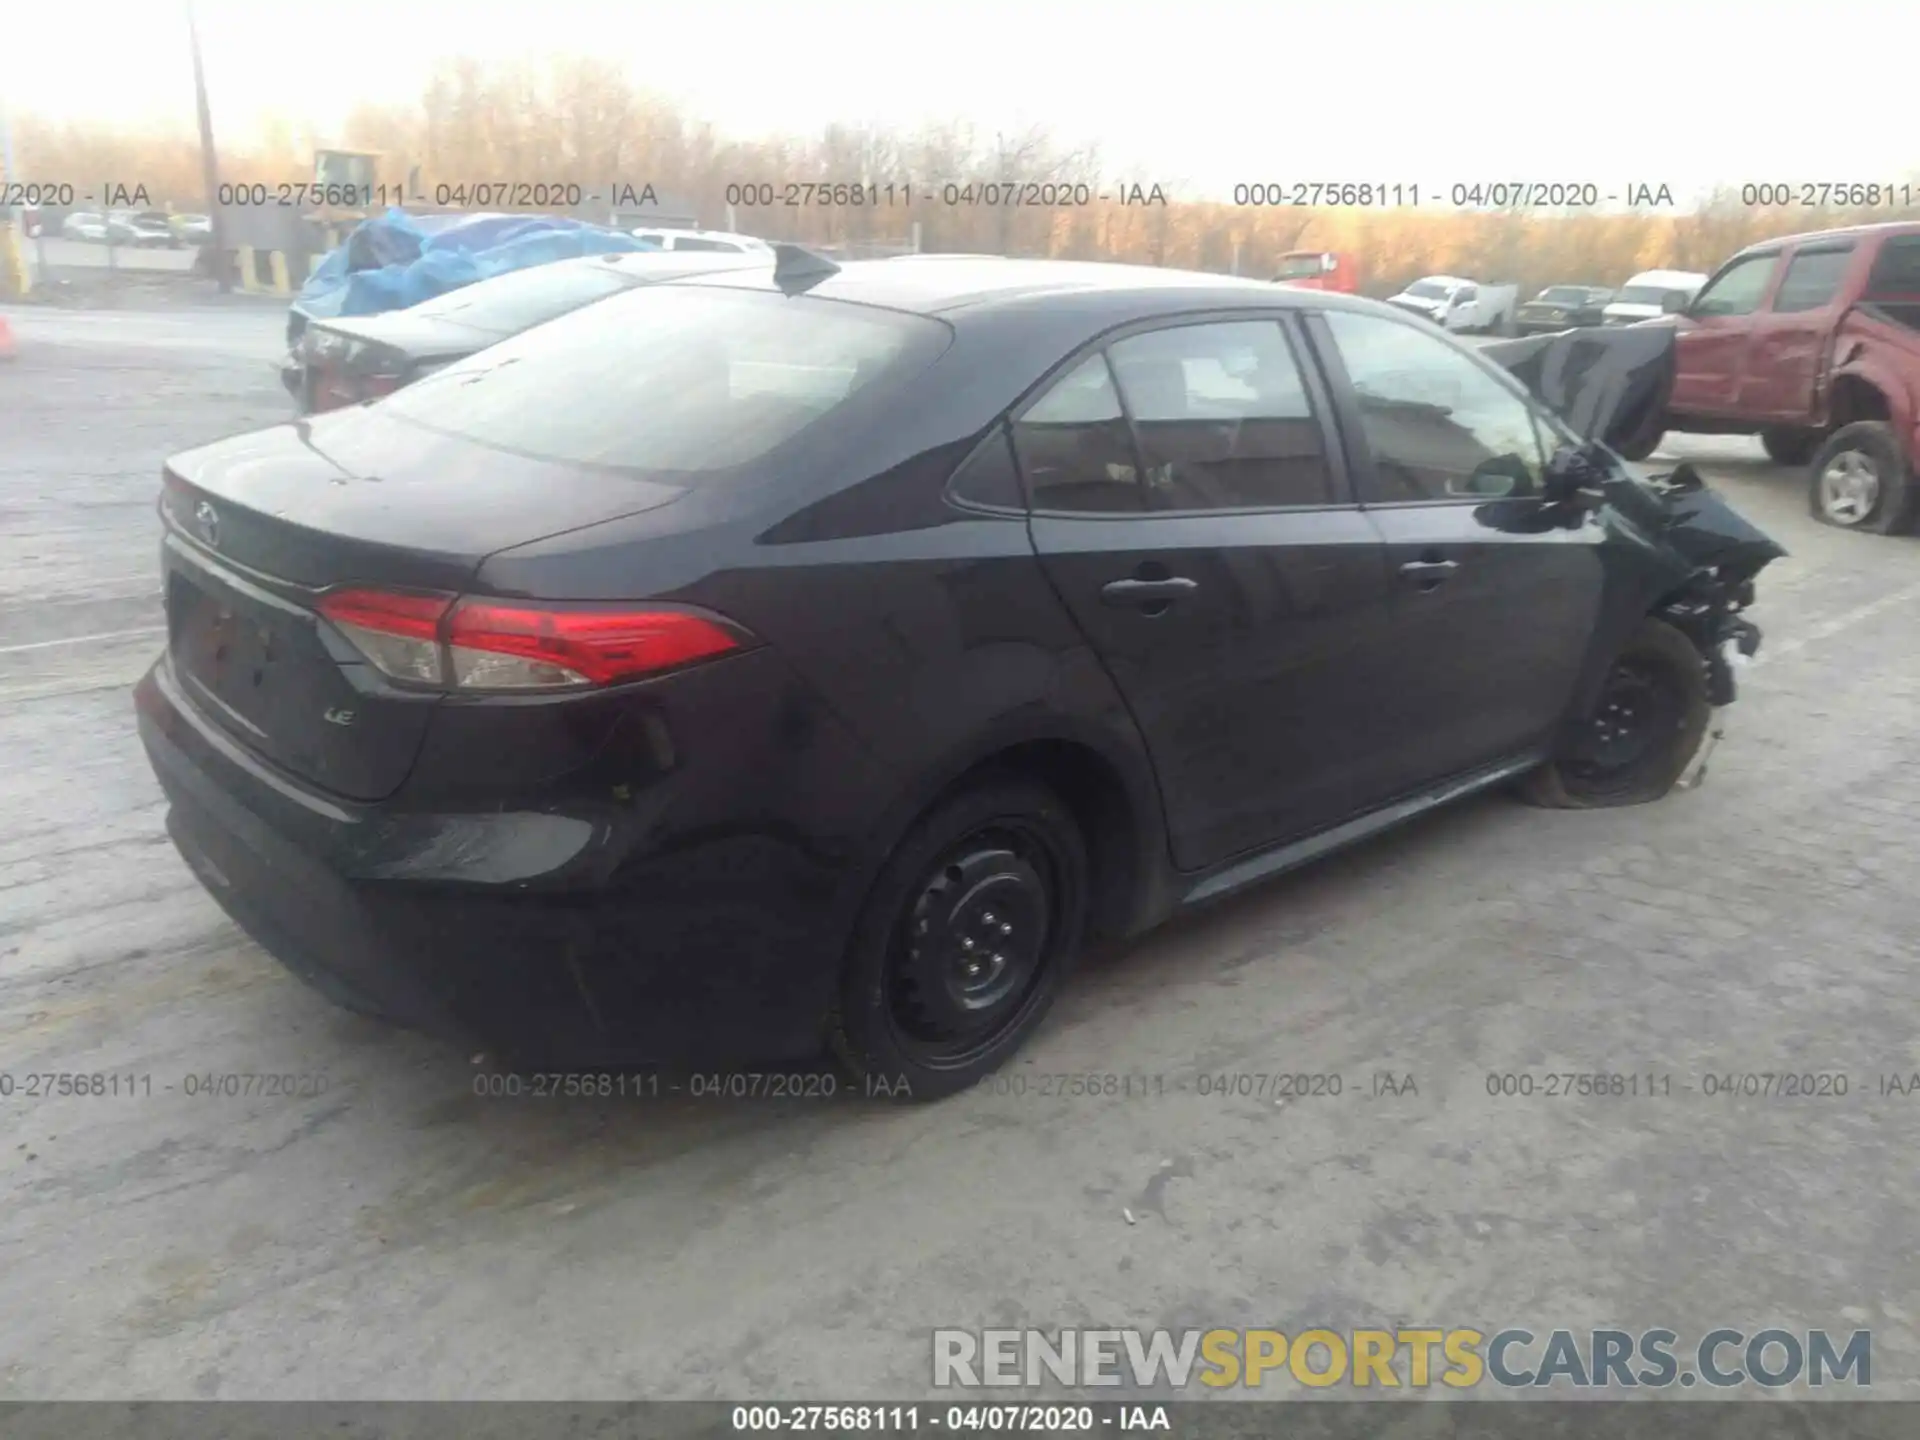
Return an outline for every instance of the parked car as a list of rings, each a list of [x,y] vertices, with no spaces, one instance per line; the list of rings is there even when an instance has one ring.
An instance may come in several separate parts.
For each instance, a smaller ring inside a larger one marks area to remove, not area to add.
[[[162,211],[111,211],[106,218],[107,237],[110,243],[138,248],[173,248],[177,243],[168,216]]]
[[[642,228],[629,232],[637,239],[657,245],[663,250],[735,253],[755,253],[771,258],[772,248],[769,243],[756,237],[734,233],[665,228]]]
[[[1909,221],[1804,234],[1756,244],[1728,259],[1677,317],[1677,377],[1661,429],[1685,432],[1757,435],[1770,456],[1782,464],[1807,464],[1810,513],[1828,524],[1885,534],[1910,530],[1920,506],[1914,466],[1920,454],[1920,223]]]
[[[456,289],[408,308],[370,316],[308,320],[282,368],[282,381],[304,414],[372,400],[514,334],[630,287],[749,266],[771,265],[771,258],[748,254],[640,252],[575,258],[514,271]]]
[[[1633,275],[1601,310],[1603,323],[1609,325],[1632,324],[1661,317],[1694,297],[1707,280],[1705,273],[1653,270]]]
[[[212,223],[210,215],[187,213],[169,216],[171,230],[179,245],[199,245],[212,243]]]
[[[108,239],[108,225],[105,215],[89,212],[75,212],[67,215],[61,224],[60,231],[63,238],[94,243],[105,243]]]
[[[1553,332],[1578,327],[1603,324],[1603,308],[1615,294],[1611,289],[1589,285],[1554,285],[1546,288],[1518,309],[1515,328],[1523,335]]]
[[[1275,282],[1306,289],[1352,294],[1359,291],[1358,268],[1354,255],[1344,252],[1292,252],[1282,257],[1275,276]]]
[[[1484,285],[1469,279],[1440,275],[1414,281],[1387,302],[1408,313],[1425,318],[1453,333],[1512,333],[1517,305],[1517,287],[1510,285]]]
[[[1214,275],[1058,261],[835,264],[784,246],[775,265],[634,288],[529,330],[373,403],[220,441],[166,461],[161,502],[168,646],[136,689],[140,734],[169,802],[168,832],[213,897],[287,967],[344,1005],[481,1044],[509,1065],[699,1064],[837,1055],[866,1092],[925,1099],[964,1088],[1008,1058],[1036,1028],[1090,936],[1127,936],[1461,796],[1520,776],[1537,803],[1591,807],[1656,799],[1692,761],[1715,706],[1734,699],[1728,651],[1759,643],[1741,613],[1776,547],[1688,476],[1643,483],[1605,447],[1613,401],[1671,373],[1671,331],[1579,331],[1524,345],[1543,397],[1586,375],[1595,393],[1560,397],[1586,434],[1470,347],[1375,302]],[[1547,364],[1538,346],[1592,346]]]

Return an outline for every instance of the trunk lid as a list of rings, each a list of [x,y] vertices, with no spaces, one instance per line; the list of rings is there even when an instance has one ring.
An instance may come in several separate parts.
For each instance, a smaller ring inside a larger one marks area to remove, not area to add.
[[[406,310],[373,316],[336,318],[311,324],[310,330],[332,332],[399,352],[417,360],[467,355],[508,337],[509,331],[456,323],[448,319],[418,316]]]
[[[679,489],[615,473],[532,460],[386,417],[370,407],[245,435],[176,456],[166,467],[163,491],[165,591],[170,653],[176,674],[203,713],[246,747],[299,778],[346,798],[370,802],[393,794],[410,771],[440,695],[387,682],[314,609],[322,591],[349,584],[456,593],[466,589],[483,559],[496,551],[663,505],[682,494]]]
[[[416,378],[421,371],[467,357],[507,337],[502,333],[402,311],[394,314],[310,323],[292,350],[291,362],[298,372],[287,385],[310,412],[324,412],[378,398]]]

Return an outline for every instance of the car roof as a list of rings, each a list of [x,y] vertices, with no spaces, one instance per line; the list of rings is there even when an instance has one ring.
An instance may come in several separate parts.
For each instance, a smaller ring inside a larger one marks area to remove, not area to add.
[[[1153,300],[1152,310],[1162,308],[1163,301],[1185,295],[1199,306],[1218,305],[1292,308],[1345,301],[1346,297],[1304,291],[1250,278],[1118,263],[954,257],[946,263],[901,265],[891,260],[849,262],[807,287],[808,295],[935,316],[950,316],[970,310],[1030,308],[1069,296],[1112,299],[1116,311],[1126,311],[1129,301]],[[738,288],[775,289],[773,269],[719,275],[711,282]]]
[[[1743,248],[1733,258],[1765,253],[1791,245],[1795,246],[1816,241],[1886,237],[1920,233],[1920,221],[1891,221],[1871,224],[1800,233],[1758,242]]]
[[[1685,285],[1707,278],[1704,273],[1669,270],[1650,270],[1634,274],[1621,288],[1636,286]]]

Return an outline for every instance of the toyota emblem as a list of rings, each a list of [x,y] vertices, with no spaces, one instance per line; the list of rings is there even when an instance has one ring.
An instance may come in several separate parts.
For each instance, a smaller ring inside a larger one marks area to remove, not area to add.
[[[217,511],[209,502],[202,500],[197,506],[195,512],[195,521],[202,537],[210,547],[217,547],[219,542],[219,519]]]

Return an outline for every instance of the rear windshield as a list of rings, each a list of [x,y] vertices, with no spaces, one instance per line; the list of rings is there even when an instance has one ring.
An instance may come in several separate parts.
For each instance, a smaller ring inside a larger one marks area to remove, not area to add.
[[[1419,280],[1407,287],[1406,293],[1415,297],[1442,299],[1448,297],[1452,292],[1452,287],[1431,280]]]
[[[486,279],[412,306],[409,313],[511,335],[625,288],[627,283],[612,266],[598,260],[581,263],[566,261],[534,267]]]
[[[1550,287],[1541,293],[1538,299],[1544,302],[1566,304],[1585,304],[1588,292],[1583,288],[1571,287]]]
[[[829,416],[861,388],[924,368],[946,348],[948,327],[926,317],[799,296],[704,286],[644,286],[544,324],[402,389],[380,404],[385,414],[535,458],[649,473],[695,475],[744,466]]]

